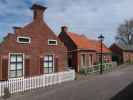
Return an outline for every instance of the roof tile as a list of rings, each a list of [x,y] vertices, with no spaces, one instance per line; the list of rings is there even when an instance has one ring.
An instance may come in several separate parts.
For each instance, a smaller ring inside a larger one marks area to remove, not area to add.
[[[82,49],[93,50],[97,52],[100,52],[101,48],[100,43],[98,40],[93,40],[88,38],[84,35],[80,35],[72,32],[67,32],[68,35],[76,45],[78,48],[78,49]],[[106,47],[104,43],[103,46],[103,52],[106,53],[110,52],[109,48]]]

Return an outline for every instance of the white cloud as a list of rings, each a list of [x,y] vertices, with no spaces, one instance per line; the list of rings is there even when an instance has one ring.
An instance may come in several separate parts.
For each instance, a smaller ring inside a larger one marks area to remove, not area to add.
[[[75,32],[84,34],[88,36],[88,37],[97,38],[98,35],[102,33],[105,35],[105,42],[110,45],[113,41],[117,31],[117,27],[122,23],[124,22],[124,20],[133,18],[133,14],[132,12],[133,8],[132,3],[133,5],[133,0],[77,0],[28,0],[6,0],[6,3],[5,1],[0,3],[0,19],[2,17],[1,16],[5,16],[5,20],[1,19],[2,20],[4,21],[0,22],[0,26],[5,27],[4,29],[1,29],[1,32],[5,32],[9,27],[10,26],[15,24],[19,25],[23,25],[23,24],[28,22],[32,17],[32,12],[28,9],[33,3],[37,3],[42,4],[47,6],[48,8],[46,11],[44,19],[48,24],[56,33],[60,33],[60,26],[65,25],[69,26],[70,30]],[[9,17],[10,13],[13,16]],[[14,17],[16,21],[14,24]],[[2,23],[4,23],[4,26],[2,26]],[[20,18],[15,18],[18,16]]]
[[[98,35],[102,33],[105,35],[105,40],[106,44],[110,45],[114,40],[114,38],[117,32],[117,28],[119,25],[119,24],[123,23],[125,19],[129,19],[133,18],[133,13],[130,12],[133,10],[133,5],[132,7],[133,1],[131,0],[77,0],[68,0],[64,2],[63,0],[55,0],[54,2],[51,0],[49,1],[48,2],[48,7],[49,7],[46,13],[45,19],[53,29],[57,32],[59,32],[60,31],[59,26],[63,25],[67,25],[69,26],[71,31],[73,31],[85,34],[89,37],[96,38],[97,38]]]

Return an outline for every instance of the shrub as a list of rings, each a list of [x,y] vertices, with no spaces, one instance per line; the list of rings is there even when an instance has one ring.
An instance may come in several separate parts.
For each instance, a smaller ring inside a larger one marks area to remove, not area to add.
[[[129,64],[133,64],[133,61],[129,60],[127,60],[126,63]]]
[[[85,68],[81,68],[79,71],[80,75],[81,74],[87,75],[87,69]]]
[[[100,60],[99,62],[96,62],[96,65],[101,64]],[[102,61],[102,65],[103,64],[107,63],[107,61]]]

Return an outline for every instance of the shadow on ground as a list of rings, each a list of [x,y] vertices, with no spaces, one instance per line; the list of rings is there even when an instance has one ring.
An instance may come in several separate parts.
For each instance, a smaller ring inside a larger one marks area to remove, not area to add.
[[[127,87],[120,91],[120,92],[110,99],[111,100],[133,100],[133,83],[132,83],[127,86]]]

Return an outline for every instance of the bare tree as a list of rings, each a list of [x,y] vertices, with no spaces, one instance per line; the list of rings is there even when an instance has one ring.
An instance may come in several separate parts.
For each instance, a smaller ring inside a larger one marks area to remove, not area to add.
[[[120,25],[118,28],[118,35],[116,37],[116,41],[125,43],[126,44],[133,44],[133,20],[129,20],[125,21],[125,23]]]

